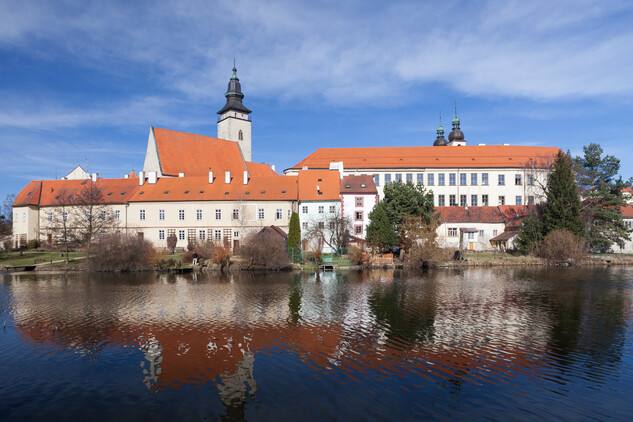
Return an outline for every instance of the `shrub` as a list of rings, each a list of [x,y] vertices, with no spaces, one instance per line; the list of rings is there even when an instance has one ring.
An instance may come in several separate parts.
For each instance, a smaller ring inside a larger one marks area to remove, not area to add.
[[[154,250],[150,242],[133,235],[111,234],[107,234],[99,238],[99,241],[94,243],[91,248],[91,254],[87,260],[88,269],[100,271],[128,271],[148,269],[152,267],[152,259],[154,254]]]
[[[280,269],[290,266],[290,260],[286,250],[285,241],[273,234],[265,232],[260,232],[249,237],[241,249],[241,254],[250,263],[247,265],[251,268]]]
[[[433,267],[440,263],[447,261],[447,252],[438,246],[437,242],[433,241],[423,242],[413,244],[405,258],[405,264],[411,267],[424,268]]]
[[[230,261],[230,248],[221,246],[214,248],[213,262],[219,265],[221,270],[230,267],[231,262]]]
[[[586,255],[586,244],[585,240],[574,235],[569,231],[565,229],[558,229],[550,232],[542,241],[538,248],[538,255],[543,258],[551,262],[574,262],[580,260]]]
[[[197,253],[199,260],[206,259],[213,259],[215,256],[215,252],[216,248],[212,241],[208,240],[204,242],[198,242],[194,241],[188,243],[187,247],[187,251],[185,251],[181,257],[181,263],[189,263],[193,261],[193,256],[194,252]]]
[[[362,249],[361,249],[357,247],[353,246],[349,248],[349,258],[352,263],[356,265],[362,265],[364,261],[364,257],[365,255]]]
[[[177,244],[178,239],[174,233],[171,233],[167,238],[167,249],[173,254]]]
[[[27,244],[27,248],[30,249],[35,249],[39,247],[39,241],[35,239],[31,239]]]

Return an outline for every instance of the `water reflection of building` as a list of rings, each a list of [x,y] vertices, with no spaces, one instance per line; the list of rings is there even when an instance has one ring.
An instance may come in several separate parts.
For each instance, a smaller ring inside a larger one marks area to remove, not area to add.
[[[439,271],[413,276],[402,272],[333,274],[323,275],[318,281],[294,274],[276,274],[254,279],[237,274],[233,280],[202,275],[195,284],[187,277],[172,278],[137,276],[119,282],[113,287],[97,276],[71,276],[65,279],[51,277],[36,284],[16,276],[11,285],[16,314],[15,323],[23,339],[36,347],[50,351],[81,349],[97,355],[103,347],[134,347],[142,351],[143,382],[153,389],[185,384],[214,382],[223,403],[229,406],[244,404],[261,387],[261,378],[256,383],[255,366],[259,353],[290,353],[298,360],[320,372],[329,372],[337,366],[352,374],[371,372],[387,376],[402,373],[455,383],[484,379],[491,367],[508,377],[529,371],[567,348],[598,338],[602,349],[616,348],[631,300],[620,292],[611,300],[614,310],[604,330],[582,323],[583,316],[594,311],[605,297],[589,297],[582,291],[571,296],[563,288],[545,296],[521,281],[522,271],[500,270]]]

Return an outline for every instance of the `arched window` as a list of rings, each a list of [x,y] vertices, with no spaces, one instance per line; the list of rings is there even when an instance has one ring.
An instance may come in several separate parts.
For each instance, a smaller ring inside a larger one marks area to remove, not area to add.
[[[238,134],[238,140],[242,141],[243,139],[243,133],[241,129]]]

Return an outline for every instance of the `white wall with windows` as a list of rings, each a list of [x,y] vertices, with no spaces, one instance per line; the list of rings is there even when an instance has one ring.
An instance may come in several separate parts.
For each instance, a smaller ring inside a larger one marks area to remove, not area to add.
[[[341,205],[343,213],[349,220],[351,223],[351,233],[353,236],[365,239],[367,226],[369,223],[369,214],[374,208],[378,201],[378,195],[374,194],[364,194],[346,193],[341,195]]]

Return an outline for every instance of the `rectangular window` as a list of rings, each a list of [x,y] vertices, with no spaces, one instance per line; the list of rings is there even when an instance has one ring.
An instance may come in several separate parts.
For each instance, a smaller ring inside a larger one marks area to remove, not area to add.
[[[522,205],[522,197],[520,196],[516,196],[516,205]]]
[[[483,194],[482,197],[482,206],[487,206],[489,205],[489,201],[488,196],[487,194]]]
[[[143,209],[142,208],[139,212],[139,219],[141,220],[145,220],[145,210]],[[87,219],[89,219],[89,216],[87,212]]]
[[[86,221],[90,221],[91,217],[91,212],[89,211],[88,210],[85,214],[85,219]],[[142,211],[142,218],[144,221],[145,215],[144,210],[140,210]]]
[[[406,182],[409,183],[409,182],[413,183],[413,174],[411,173],[407,173],[406,176]]]
[[[263,220],[265,217],[265,212],[263,208],[259,208],[258,211],[258,218],[259,220]]]
[[[239,220],[239,209],[233,209],[232,212],[232,220]]]
[[[165,238],[165,230],[159,230],[158,232],[158,236],[159,240],[164,240]]]
[[[355,205],[358,207],[362,207],[363,205],[363,197],[356,197],[355,200]]]
[[[374,182],[376,186],[380,186],[380,179],[379,174],[374,174],[373,176]]]
[[[291,216],[291,210],[289,209],[288,208],[287,213],[288,218],[292,217]]]
[[[222,214],[221,209],[216,209],[215,212],[215,219],[217,220],[221,220],[222,218]]]
[[[276,219],[279,220],[283,218],[283,214],[282,209],[276,209]]]
[[[481,177],[481,181],[482,185],[488,185],[488,173],[482,173]]]
[[[336,226],[336,223],[334,221],[330,221],[329,224],[329,228],[330,230],[334,230]]]
[[[444,186],[445,184],[445,175],[444,173],[440,173],[439,175],[438,173],[438,186]]]
[[[185,240],[185,230],[179,230],[178,233],[178,239],[181,240]]]
[[[424,180],[424,174],[422,173],[418,173],[417,176],[417,185],[423,185],[424,183],[423,178]]]
[[[181,210],[178,211],[178,219],[180,220],[184,220],[185,218],[185,211],[181,209]]]
[[[448,228],[448,236],[451,237],[457,237],[457,228]]]
[[[305,231],[306,230],[308,229],[308,223],[306,222],[302,222],[302,227]]]
[[[505,176],[501,174],[499,175],[498,176],[498,185],[505,185]]]
[[[479,236],[482,237],[484,236],[484,230],[479,230]]]
[[[164,209],[160,209],[159,212],[159,220],[165,220],[165,211]]]
[[[469,240],[474,240],[475,236],[474,237],[475,233],[473,232],[469,232],[467,236]]]
[[[498,234],[498,230],[493,230],[493,236],[496,236]]]
[[[471,185],[476,186],[478,184],[478,180],[477,173],[471,173]]]
[[[203,213],[201,209],[197,209],[199,210],[196,210],[196,219],[198,220],[202,220],[203,218]]]
[[[53,218],[53,214],[52,212],[48,212],[47,215],[47,220],[48,222],[52,222]]]
[[[455,186],[456,184],[456,174],[454,173],[450,173],[449,176],[449,185],[451,186]]]
[[[106,211],[101,211],[99,217],[99,218],[101,221],[105,221],[106,217]]]
[[[199,240],[205,240],[206,236],[206,231],[204,230],[199,230],[198,235]]]
[[[399,174],[399,173],[395,175],[395,178],[396,182],[402,182],[402,174]]]
[[[318,228],[323,229],[325,226],[324,222],[322,221],[320,222],[318,222]]]
[[[115,210],[115,221],[119,221],[120,219],[120,210]]]
[[[498,197],[499,203],[499,205],[505,205],[505,196],[500,196]]]
[[[62,220],[63,222],[67,222],[68,220],[68,214],[67,212],[63,212],[62,216]]]
[[[445,195],[438,195],[438,206],[445,206]]]
[[[428,174],[428,184],[429,186],[433,186],[434,184],[434,174]]]
[[[534,205],[534,196],[528,196],[528,205]]]
[[[467,195],[460,195],[460,206],[465,207],[467,204]]]
[[[22,216],[22,221],[25,222],[26,220],[26,213],[23,213]]]
[[[357,235],[361,235],[363,231],[363,226],[361,225],[356,225],[355,228],[355,234]]]
[[[240,237],[239,236],[239,232],[238,231],[234,231],[233,233],[233,237],[236,238]]]
[[[308,206],[302,206],[302,213],[307,214],[308,212]]]
[[[478,206],[478,196],[476,195],[471,195],[471,206]]]
[[[522,185],[522,183],[521,174],[515,174],[515,185]]]
[[[329,208],[329,212],[331,213],[335,213],[336,211],[336,207],[333,205],[332,204]]]
[[[449,206],[457,206],[457,204],[456,195],[452,194],[450,195],[449,196]]]
[[[221,230],[214,230],[214,240],[218,241],[221,240],[222,240],[222,234]]]
[[[387,185],[391,183],[391,174],[385,174],[385,185]]]
[[[363,212],[361,211],[356,211],[355,214],[355,220],[358,221],[362,221],[363,219]]]
[[[461,173],[460,176],[460,185],[462,186],[467,185],[467,175],[465,173]]]
[[[527,184],[530,186],[534,185],[534,175],[532,174],[528,174],[527,177]]]
[[[319,214],[323,214],[324,212],[324,206],[318,206],[318,212]]]

